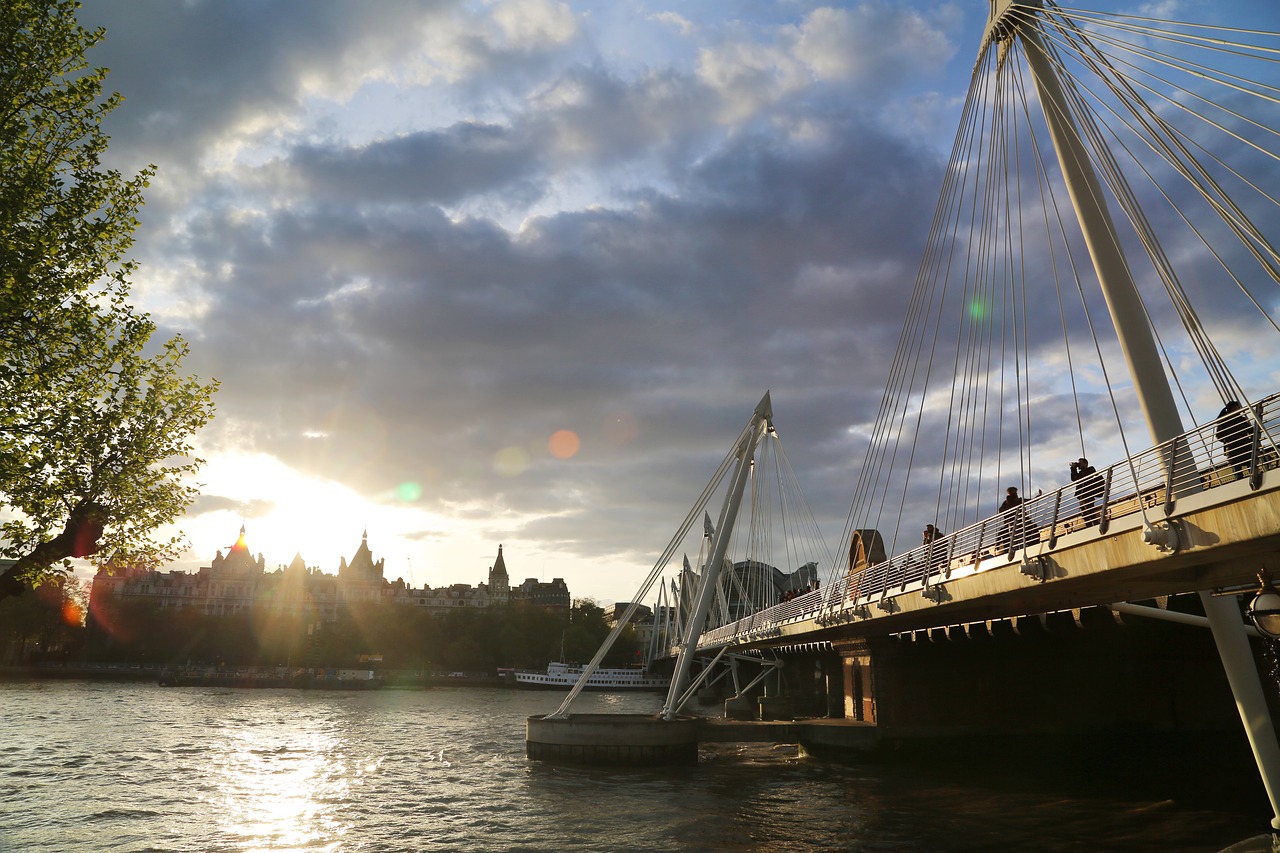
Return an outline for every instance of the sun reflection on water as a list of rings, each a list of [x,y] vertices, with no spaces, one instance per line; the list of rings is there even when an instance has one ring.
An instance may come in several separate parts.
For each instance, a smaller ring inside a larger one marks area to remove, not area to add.
[[[209,772],[210,793],[202,797],[216,811],[222,837],[235,840],[245,850],[277,849],[338,850],[350,824],[342,819],[342,810],[353,784],[361,784],[365,775],[376,773],[380,762],[355,761],[347,755],[341,739],[328,733],[290,728],[277,723],[227,731],[221,746],[211,757]]]

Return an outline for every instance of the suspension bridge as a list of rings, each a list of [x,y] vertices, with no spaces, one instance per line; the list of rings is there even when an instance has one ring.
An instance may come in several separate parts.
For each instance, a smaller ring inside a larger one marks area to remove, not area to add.
[[[673,721],[723,658],[771,660],[806,649],[843,650],[845,716],[864,716],[863,694],[876,691],[866,641],[954,627],[980,636],[1003,620],[1101,607],[1116,613],[1152,613],[1148,600],[1183,593],[1198,594],[1271,802],[1280,816],[1280,753],[1242,610],[1243,595],[1280,572],[1280,367],[1276,359],[1280,274],[1276,227],[1280,219],[1280,33],[1069,8],[1047,0],[990,0],[989,15],[880,409],[854,428],[868,440],[841,543],[833,552],[819,534],[786,461],[766,393],[633,600],[657,593],[652,656],[673,660],[673,681],[661,716]],[[552,717],[566,717],[576,689]]]

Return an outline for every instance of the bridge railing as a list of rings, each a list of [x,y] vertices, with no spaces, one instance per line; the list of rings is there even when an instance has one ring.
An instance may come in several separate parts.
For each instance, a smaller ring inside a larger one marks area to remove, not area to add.
[[[1053,547],[1060,536],[1093,527],[1104,536],[1113,520],[1139,512],[1159,511],[1160,517],[1180,497],[1248,478],[1252,489],[1260,487],[1262,472],[1280,466],[1280,394],[1270,395],[1247,409],[1229,413],[1163,444],[1112,465],[1092,475],[1026,501],[1017,508],[987,518],[944,537],[838,579],[826,586],[704,633],[699,646],[718,646],[768,637],[783,624],[874,607],[891,613],[892,598],[919,583],[925,595],[958,570],[981,571],[984,562],[1005,564],[1021,551],[1044,544]]]

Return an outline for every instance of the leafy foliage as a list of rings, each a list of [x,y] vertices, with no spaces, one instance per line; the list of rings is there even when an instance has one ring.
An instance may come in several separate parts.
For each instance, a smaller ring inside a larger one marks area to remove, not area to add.
[[[76,20],[77,3],[66,0],[9,0],[0,7],[0,504],[16,514],[1,527],[0,553],[18,560],[0,576],[0,599],[69,566],[68,558],[97,554],[103,562],[150,561],[173,555],[179,542],[154,540],[154,530],[178,517],[196,494],[188,479],[202,461],[191,456],[190,437],[211,418],[215,385],[181,373],[188,346],[177,337],[148,353],[155,324],[126,303],[134,264],[126,259],[151,167],[131,179],[99,165],[107,144],[100,120],[121,102],[119,94],[102,95],[106,69],[89,69],[84,52],[103,37],[103,31],[86,31]]]
[[[10,598],[0,601],[0,663],[22,663],[33,656],[44,660],[61,659],[77,651],[83,640],[84,629],[83,624],[87,593],[80,581],[70,577],[57,577],[37,589],[36,594]]]

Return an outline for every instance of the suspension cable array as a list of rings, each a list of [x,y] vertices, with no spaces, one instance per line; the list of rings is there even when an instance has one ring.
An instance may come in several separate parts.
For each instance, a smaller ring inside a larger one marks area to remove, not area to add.
[[[1067,461],[1086,455],[1105,465],[1130,458],[1149,443],[1127,372],[1115,369],[1121,354],[1046,131],[1043,102],[1025,67],[1032,60],[1048,62],[1061,82],[1068,121],[1077,129],[1111,208],[1117,212],[1116,232],[1184,421],[1198,425],[1224,413],[1224,405],[1235,400],[1246,413],[1273,388],[1274,376],[1259,367],[1276,344],[1280,254],[1263,224],[1280,221],[1280,88],[1276,87],[1280,34],[1067,8],[1048,1],[1012,3],[985,40],[973,73],[883,398],[879,407],[842,538],[849,546],[856,531],[880,530],[890,554],[916,547],[923,525],[954,531],[992,515],[1009,486],[1026,498],[1068,482]],[[1023,27],[1035,27],[1035,39],[1016,38]],[[1232,371],[1223,351],[1248,369]]]

